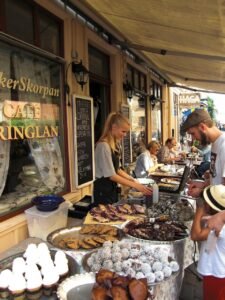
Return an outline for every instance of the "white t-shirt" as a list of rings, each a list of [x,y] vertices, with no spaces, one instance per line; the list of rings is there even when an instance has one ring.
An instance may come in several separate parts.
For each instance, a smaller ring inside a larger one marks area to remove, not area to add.
[[[149,172],[148,171],[150,168],[154,166],[154,162],[152,158],[151,157],[150,153],[147,149],[145,152],[141,153],[138,157],[136,162],[136,166],[134,171],[137,178],[142,178],[147,177]]]
[[[211,158],[210,173],[211,173],[210,180],[210,184],[213,185],[217,185],[222,183],[222,178],[225,177],[225,135],[224,133],[218,137],[216,141],[212,144],[211,154]]]
[[[210,275],[213,276],[220,278],[225,278],[225,225],[220,232],[219,236],[217,240],[215,248],[208,253],[206,250],[206,241],[201,242],[201,246],[200,253],[197,270],[201,275],[206,276]]]
[[[111,150],[109,146],[106,142],[98,142],[95,149],[95,177],[97,178],[106,177],[110,177],[117,174],[116,173],[113,163],[112,159],[112,155]]]

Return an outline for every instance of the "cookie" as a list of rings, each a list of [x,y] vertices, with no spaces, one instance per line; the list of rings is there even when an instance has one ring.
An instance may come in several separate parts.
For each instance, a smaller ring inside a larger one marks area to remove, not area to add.
[[[75,249],[79,249],[80,244],[79,246],[79,240],[77,239],[70,239],[66,241],[66,244],[68,248]]]
[[[79,232],[82,234],[89,234],[97,232],[96,231],[96,226],[90,225],[85,225],[87,226],[83,226],[82,228]]]
[[[96,236],[91,238],[93,239],[93,240],[98,243],[102,245],[106,240],[104,236]]]
[[[83,242],[95,248],[100,246],[100,244],[93,239],[95,238],[89,237],[86,238],[85,239],[84,237]]]
[[[92,246],[91,245],[87,243],[86,244],[84,240],[79,240],[79,244],[80,248],[87,249],[91,249],[94,247]]]

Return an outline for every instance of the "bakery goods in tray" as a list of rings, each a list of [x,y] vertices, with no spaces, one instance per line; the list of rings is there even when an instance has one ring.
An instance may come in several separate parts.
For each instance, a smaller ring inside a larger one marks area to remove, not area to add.
[[[91,297],[92,300],[114,299],[115,300],[145,300],[149,299],[150,295],[148,288],[146,279],[137,279],[119,275],[111,271],[105,269],[101,269],[96,275],[96,282],[93,287]]]
[[[0,299],[11,299],[11,297],[23,297],[20,299],[39,299],[43,293],[45,295],[50,295],[55,289],[58,283],[68,275],[74,274],[76,268],[77,271],[79,266],[75,265],[75,261],[70,258],[61,250],[56,251],[54,250],[49,250],[45,243],[37,244],[29,244],[24,253],[19,253],[5,259],[0,262]],[[74,265],[70,265],[72,260]],[[26,293],[27,298],[24,297]]]
[[[113,221],[126,221],[126,215],[137,215],[143,214],[145,213],[145,209],[143,206],[135,204],[131,204],[111,205],[112,204],[104,205],[101,204],[96,207],[92,208],[90,211],[90,213],[93,219],[101,223],[105,223]]]
[[[147,218],[145,219],[137,219],[129,222],[124,228],[124,232],[130,236],[141,239],[155,241],[174,241],[182,239],[188,236],[187,227],[183,223],[174,221],[169,221],[164,218],[157,218],[152,220]]]
[[[70,236],[66,236],[62,238],[58,241],[58,246],[59,246],[64,249],[67,248],[76,250],[77,249],[91,249],[101,247],[104,242],[117,240],[119,237],[119,229],[109,225],[100,224],[96,225],[85,225],[79,229],[79,231],[70,234]]]
[[[158,284],[163,281],[169,279],[172,275],[176,275],[179,270],[179,264],[169,256],[169,249],[164,247],[154,245],[150,245],[146,243],[141,243],[125,240],[127,241],[117,241],[112,243],[108,242],[104,243],[102,248],[94,251],[85,255],[82,261],[83,268],[88,272],[98,272],[102,269],[105,269],[113,271],[122,276],[129,276],[136,279],[146,278],[149,286]]]
[[[157,203],[152,205],[148,210],[148,216],[152,218],[155,218],[163,216],[167,216],[167,219],[175,221],[184,222],[192,220],[194,215],[194,209],[186,199],[178,199],[180,200],[172,199],[162,199]]]

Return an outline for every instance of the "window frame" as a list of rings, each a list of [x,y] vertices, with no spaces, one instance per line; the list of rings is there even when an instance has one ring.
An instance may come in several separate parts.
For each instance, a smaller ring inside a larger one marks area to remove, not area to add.
[[[29,4],[32,8],[33,30],[34,28],[34,40],[32,44],[31,45],[38,47],[43,50],[49,52],[43,48],[41,48],[40,44],[40,19],[43,13],[51,19],[57,22],[59,27],[59,53],[52,53],[57,56],[64,57],[64,32],[63,28],[64,24],[63,20],[61,19],[33,1],[31,0],[21,0]],[[9,35],[15,38],[18,38],[7,32],[7,23],[5,9],[6,11],[6,6],[5,4],[7,0],[1,0],[0,3],[0,30]]]
[[[67,122],[65,94],[65,64],[66,64],[65,60],[50,53],[21,41],[17,39],[14,39],[6,35],[0,33],[0,40],[6,43],[10,46],[15,46],[22,50],[29,52],[32,54],[37,55],[44,58],[44,59],[48,59],[59,64],[60,64],[60,74],[61,72],[60,79],[61,77],[60,84],[61,93],[60,106],[62,109],[62,117],[63,119],[61,123],[62,125],[62,133],[64,136],[64,148],[62,154],[65,165],[64,167],[65,171],[65,190],[59,195],[66,194],[70,191],[70,187],[71,183],[70,181],[69,164],[69,157],[68,148],[69,150],[68,141],[68,131]],[[25,205],[17,210],[12,212],[9,212],[2,216],[0,216],[0,222],[11,218],[24,212],[28,208],[32,206],[30,202],[29,204]]]

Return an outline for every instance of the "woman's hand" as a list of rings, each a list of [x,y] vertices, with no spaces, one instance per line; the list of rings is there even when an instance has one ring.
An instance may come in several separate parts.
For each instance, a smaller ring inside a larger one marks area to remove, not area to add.
[[[140,192],[141,192],[145,195],[152,195],[153,191],[151,190],[153,189],[144,185],[140,184],[137,182],[135,188],[136,189]]]

